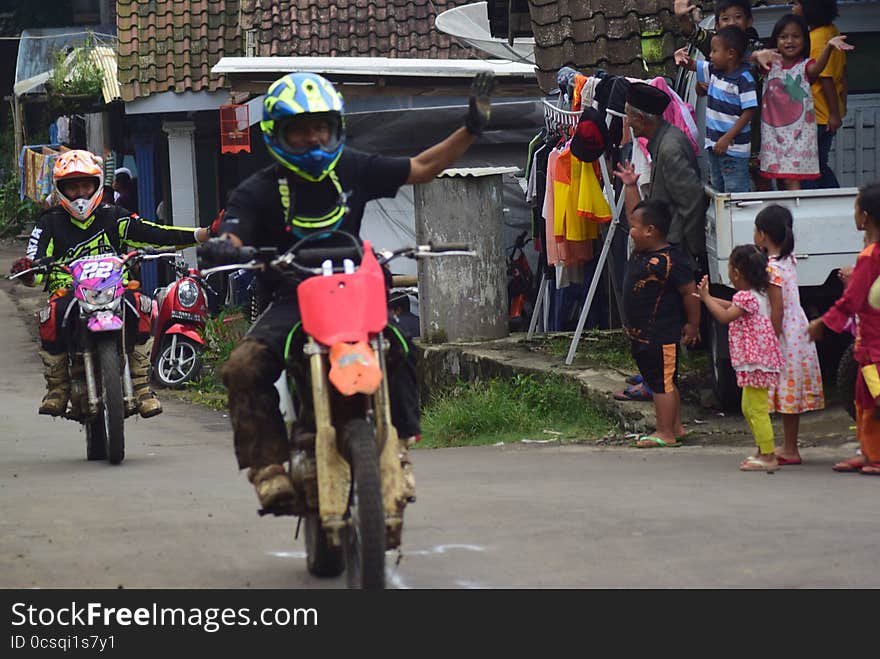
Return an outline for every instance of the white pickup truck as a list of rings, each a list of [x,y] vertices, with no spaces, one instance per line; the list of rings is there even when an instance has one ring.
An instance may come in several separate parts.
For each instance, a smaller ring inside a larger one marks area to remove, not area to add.
[[[706,193],[710,199],[707,215],[706,237],[710,277],[714,294],[729,299],[733,293],[728,276],[727,258],[734,246],[753,242],[754,218],[763,207],[776,203],[789,207],[794,217],[795,252],[802,304],[810,319],[822,314],[841,294],[843,288],[836,274],[841,267],[854,264],[857,255],[863,248],[863,234],[854,229],[854,202],[860,185],[880,180],[880,26],[880,1],[844,2],[838,1],[839,17],[834,23],[856,48],[848,54],[847,66],[849,86],[848,111],[830,154],[830,163],[843,187],[839,189],[737,193],[719,193],[707,186]],[[737,408],[739,393],[729,359],[726,327],[710,321],[709,328],[713,381],[717,397],[726,408]],[[824,380],[833,382],[851,337],[831,334],[819,346]],[[761,37],[767,38],[779,17],[790,11],[790,6],[755,7],[753,11],[754,26]],[[705,100],[694,93],[695,76],[691,72],[679,83],[679,93],[696,108],[698,126],[705,126]],[[710,28],[715,18],[709,17],[702,25]]]

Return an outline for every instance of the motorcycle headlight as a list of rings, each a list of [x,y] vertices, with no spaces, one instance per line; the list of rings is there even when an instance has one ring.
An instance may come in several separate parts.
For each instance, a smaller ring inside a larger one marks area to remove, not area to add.
[[[188,308],[193,306],[197,303],[199,295],[199,290],[195,283],[190,280],[183,280],[177,288],[177,296],[178,300],[182,306]]]
[[[88,304],[97,307],[103,306],[109,304],[114,300],[116,291],[116,286],[114,285],[101,290],[89,289],[85,288],[81,289],[84,301]]]

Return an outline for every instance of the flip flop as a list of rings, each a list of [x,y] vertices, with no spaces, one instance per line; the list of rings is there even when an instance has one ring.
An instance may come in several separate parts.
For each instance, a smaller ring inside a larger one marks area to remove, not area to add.
[[[629,376],[625,379],[626,384],[634,385],[643,384],[643,377],[639,374],[635,375]]]
[[[681,446],[681,443],[677,441],[673,442],[667,442],[660,437],[647,435],[639,438],[639,440],[633,445],[637,448],[673,447]]]
[[[644,384],[640,385],[632,385],[621,391],[616,392],[612,395],[616,400],[627,401],[649,401],[653,400],[653,395],[649,388]]]
[[[753,456],[748,456],[740,465],[739,469],[742,471],[762,471],[771,474],[778,470],[778,464],[774,466],[767,465],[766,463]]]
[[[861,457],[855,457],[836,463],[832,468],[834,471],[846,473],[860,472],[862,468],[867,464]]]
[[[795,459],[789,459],[779,455],[777,455],[777,461],[779,465],[802,465],[802,459],[799,457]]]
[[[880,475],[880,463],[875,462],[865,464],[861,469],[859,473],[866,475]]]

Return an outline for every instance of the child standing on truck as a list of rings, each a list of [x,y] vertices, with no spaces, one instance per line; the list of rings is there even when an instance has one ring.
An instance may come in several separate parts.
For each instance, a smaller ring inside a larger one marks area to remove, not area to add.
[[[848,88],[846,72],[846,54],[835,50],[831,55],[828,64],[817,79],[812,82],[811,92],[814,100],[818,137],[819,164],[821,175],[819,179],[806,182],[803,188],[814,189],[835,188],[840,187],[835,174],[829,165],[829,155],[836,133],[842,126],[843,119],[846,115]],[[833,22],[838,16],[837,0],[794,0],[792,8],[792,12],[803,17],[809,27],[810,46],[809,51],[812,57],[818,60],[828,41],[841,34]]]
[[[787,14],[780,18],[775,25],[770,40],[781,55],[781,61],[774,61],[765,78],[762,97],[760,169],[763,177],[776,180],[787,190],[800,189],[802,180],[818,179],[820,175],[819,145],[817,139],[817,122],[811,85],[820,76],[834,50],[850,50],[854,47],[845,42],[845,36],[838,35],[828,40],[817,59],[810,59],[810,34],[803,18],[794,14]]]
[[[869,290],[880,275],[880,182],[861,187],[855,205],[855,222],[857,230],[866,232],[866,246],[859,256],[843,295],[823,316],[812,321],[808,328],[809,337],[815,341],[821,338],[826,327],[836,332],[843,331],[850,316],[856,315],[856,332],[854,356],[859,365],[855,396],[856,430],[862,454],[833,465],[834,471],[880,475],[880,355],[880,311],[869,304]]]
[[[677,386],[679,342],[683,340],[686,345],[694,345],[699,337],[700,306],[695,296],[696,288],[687,257],[666,239],[672,223],[672,214],[666,203],[658,200],[645,200],[636,205],[629,221],[634,250],[627,267],[623,290],[623,302],[626,319],[626,330],[631,340],[631,350],[644,383],[651,388],[656,414],[656,429],[654,434],[642,437],[635,445],[640,448],[676,446],[684,431],[682,426],[680,396]]]
[[[768,255],[770,282],[768,292],[771,305],[771,319],[779,337],[780,349],[783,359],[783,367],[776,385],[769,389],[769,410],[782,414],[784,434],[783,446],[775,452],[780,465],[798,465],[802,463],[798,447],[800,413],[824,408],[824,394],[820,367],[815,344],[809,341],[806,332],[808,321],[800,302],[795,258],[792,254],[794,243],[792,229],[793,219],[790,211],[782,205],[772,204],[761,211],[755,219],[754,242]],[[780,302],[774,305],[776,298]]]
[[[708,83],[705,135],[705,147],[708,152],[711,185],[719,192],[748,192],[751,188],[748,166],[751,149],[751,121],[758,109],[755,81],[750,69],[743,61],[747,45],[747,36],[739,27],[730,26],[721,29],[712,37],[710,57],[711,62],[694,60],[682,49],[675,52],[675,63],[697,72],[697,81]]]
[[[758,451],[741,462],[739,470],[772,473],[780,467],[775,454],[774,436],[769,414],[769,389],[776,386],[783,363],[778,340],[771,321],[769,302],[766,291],[769,285],[766,255],[756,245],[741,245],[734,248],[730,255],[728,269],[729,278],[736,291],[731,302],[710,295],[708,276],[704,276],[699,286],[699,296],[718,323],[729,325],[729,349],[732,365],[736,373],[737,383],[742,389],[742,411],[754,436]]]

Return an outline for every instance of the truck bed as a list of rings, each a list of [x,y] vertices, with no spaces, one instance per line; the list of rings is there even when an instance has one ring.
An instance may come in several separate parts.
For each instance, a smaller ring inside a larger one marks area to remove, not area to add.
[[[754,243],[754,217],[768,204],[779,204],[789,208],[794,218],[795,255],[797,259],[798,282],[800,286],[820,286],[826,282],[834,270],[847,265],[854,265],[857,254],[863,249],[863,234],[854,228],[854,204],[858,191],[855,187],[821,190],[782,191],[738,193],[718,193],[708,186],[704,189],[711,200],[707,212],[706,241],[711,282],[730,286],[727,263],[729,254],[735,245]]]

